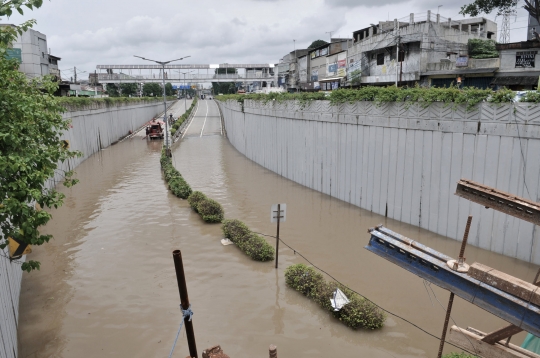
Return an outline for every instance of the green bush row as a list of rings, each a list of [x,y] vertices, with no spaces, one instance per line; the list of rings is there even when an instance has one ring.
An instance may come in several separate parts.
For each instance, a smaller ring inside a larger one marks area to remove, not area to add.
[[[492,103],[511,103],[515,95],[513,91],[505,88],[495,91],[488,89],[484,90],[472,87],[459,88],[453,86],[448,88],[424,87],[417,86],[413,87],[400,87],[390,86],[386,87],[366,86],[355,89],[339,89],[329,93],[319,92],[279,93],[275,92],[267,94],[237,94],[216,96],[219,101],[234,100],[243,103],[246,99],[264,101],[262,102],[276,101],[280,102],[290,100],[297,100],[303,105],[313,100],[328,100],[334,105],[345,103],[353,103],[359,101],[373,101],[378,105],[389,102],[404,102],[409,105],[417,103],[425,108],[434,102],[441,102],[447,104],[466,104],[469,111],[477,104],[484,101]],[[540,93],[532,90],[521,102],[540,102]]]
[[[185,113],[174,122],[170,131],[172,136],[173,135],[174,135],[178,129],[185,121],[189,116],[191,113],[197,102],[197,98],[195,97],[192,102],[189,108]]]
[[[224,235],[249,256],[254,260],[264,262],[274,260],[275,252],[274,248],[266,242],[266,240],[260,236],[252,232],[244,223],[239,220],[234,219],[232,220],[227,220],[223,221],[222,228]]]
[[[352,291],[348,288],[333,281],[327,283],[322,275],[313,268],[303,264],[297,264],[288,267],[285,271],[286,284],[316,302],[324,309],[330,312],[344,324],[354,329],[364,328],[367,329],[377,329],[383,327],[386,316],[384,312],[371,302]],[[331,305],[331,300],[333,293],[338,288],[346,295],[350,302],[343,307],[340,311],[335,311]]]
[[[165,179],[168,184],[169,188],[174,195],[183,199],[187,199],[191,194],[192,190],[188,183],[184,179],[181,175],[179,171],[173,166],[171,158],[165,155],[165,151],[163,151],[162,155],[160,160]]]
[[[79,97],[58,97],[57,100],[59,104],[63,106],[66,110],[84,107],[94,104],[99,104],[104,103],[108,106],[113,106],[122,103],[154,102],[161,102],[164,100],[162,98],[150,97],[107,97],[101,98]],[[173,96],[171,97],[167,97],[167,100],[174,100],[177,98]]]
[[[218,223],[223,221],[224,217],[224,211],[221,205],[216,201],[212,199],[209,199],[206,195],[199,191],[194,191],[188,198],[188,202],[195,212],[199,214],[205,222],[212,223]]]

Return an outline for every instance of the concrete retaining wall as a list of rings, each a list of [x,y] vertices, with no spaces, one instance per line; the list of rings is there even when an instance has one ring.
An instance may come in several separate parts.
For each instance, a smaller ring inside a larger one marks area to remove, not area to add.
[[[64,113],[64,118],[72,118],[72,127],[63,137],[69,140],[71,149],[81,151],[84,155],[80,158],[74,158],[61,167],[66,170],[75,168],[84,160],[101,149],[107,147],[141,126],[163,111],[163,102],[146,102],[135,104],[124,104],[108,107],[104,104],[83,108]],[[9,262],[7,250],[0,250],[0,358],[12,358],[17,357],[17,335],[19,300],[22,276],[21,264]],[[52,187],[62,178],[59,174],[49,181],[47,186]]]
[[[376,213],[424,228],[442,235],[461,240],[468,214],[475,216],[468,241],[473,245],[529,262],[540,263],[540,232],[535,225],[483,207],[453,195],[459,178],[470,179],[539,202],[540,166],[540,106],[525,104],[496,106],[483,103],[474,110],[466,111],[464,106],[446,107],[441,103],[435,103],[426,108],[416,105],[408,107],[402,103],[390,103],[377,106],[369,101],[333,106],[327,101],[314,101],[305,106],[291,101],[282,103],[265,103],[248,100],[243,105],[232,100],[221,104],[229,141],[242,153],[262,166],[296,182]]]

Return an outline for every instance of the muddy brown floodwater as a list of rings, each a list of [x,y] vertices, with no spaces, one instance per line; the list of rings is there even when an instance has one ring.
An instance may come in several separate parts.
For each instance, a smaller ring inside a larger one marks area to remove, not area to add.
[[[81,183],[70,189],[60,188],[67,196],[65,206],[53,211],[54,218],[44,231],[55,236],[52,242],[34,250],[31,258],[43,262],[41,271],[24,274],[20,310],[19,335],[20,357],[167,357],[180,322],[179,298],[171,252],[175,249],[182,249],[199,355],[206,348],[219,343],[232,358],[268,357],[268,345],[277,344],[279,357],[435,357],[439,342],[400,319],[389,316],[383,329],[376,331],[352,331],[312,302],[286,286],[283,274],[286,266],[304,261],[281,244],[279,269],[275,271],[273,262],[263,263],[254,262],[232,245],[222,247],[220,226],[203,223],[186,202],[170,195],[161,177],[159,158],[162,143],[145,141],[135,137],[92,156],[76,169]],[[369,239],[367,229],[381,223],[396,231],[452,256],[457,256],[460,243],[418,228],[379,216],[299,185],[265,169],[242,156],[221,136],[217,110],[213,102],[201,101],[195,118],[184,139],[173,151],[175,165],[195,190],[200,190],[223,204],[227,218],[240,218],[254,231],[274,235],[275,227],[270,221],[270,206],[274,203],[287,203],[287,220],[280,229],[283,240],[347,285],[365,295],[383,307],[402,316],[438,336],[442,328],[444,312],[449,292],[425,284],[422,279],[363,249]],[[477,261],[530,281],[537,270],[533,265],[469,246],[466,252],[467,262]],[[471,326],[489,332],[504,325],[503,321],[456,297],[452,317],[460,327]],[[189,354],[183,331],[173,356],[184,357]],[[517,335],[512,342],[521,343],[524,335]]]

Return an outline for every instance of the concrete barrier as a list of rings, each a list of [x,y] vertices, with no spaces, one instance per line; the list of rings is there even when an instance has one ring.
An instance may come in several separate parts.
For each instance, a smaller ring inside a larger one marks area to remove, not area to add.
[[[540,263],[540,232],[535,225],[483,207],[453,195],[459,178],[467,178],[538,202],[540,190],[540,106],[523,103],[496,105],[482,103],[470,112],[463,105],[449,106],[436,102],[425,108],[415,104],[408,107],[403,103],[388,103],[378,106],[371,102],[360,102],[333,106],[327,101],[313,101],[306,104],[291,101],[265,103],[258,101],[246,100],[243,105],[235,101],[220,102],[229,141],[244,155],[262,166],[298,183],[381,215],[412,224],[454,239],[461,239],[468,215],[475,216],[468,242],[479,247],[536,264]]]
[[[163,112],[163,103],[158,100],[132,104],[128,103],[110,106],[104,103],[69,111],[63,114],[64,118],[70,118],[72,122],[72,128],[64,134],[64,139],[70,140],[70,149],[83,152],[83,157],[71,159],[68,163],[64,163],[59,169],[69,170],[75,168],[88,157],[102,149],[109,146],[138,128],[158,114]],[[17,331],[22,272],[20,264],[10,262],[7,250],[0,250],[0,358],[12,358],[17,357]],[[48,188],[53,187],[63,178],[59,174],[47,182]]]

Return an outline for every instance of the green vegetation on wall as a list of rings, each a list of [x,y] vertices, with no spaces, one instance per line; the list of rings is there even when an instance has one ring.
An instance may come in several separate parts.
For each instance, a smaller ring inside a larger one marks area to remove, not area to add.
[[[149,102],[162,103],[163,99],[162,98],[146,97],[108,97],[100,98],[78,97],[57,97],[57,102],[61,105],[67,110],[78,109],[95,104],[104,104],[107,106],[115,106],[119,104],[130,103],[135,104],[141,102]],[[169,101],[176,100],[176,96],[166,98]]]
[[[469,87],[461,89],[456,87],[443,88],[403,87],[398,88],[394,86],[385,87],[367,86],[356,89],[339,89],[327,94],[323,92],[282,93],[231,95],[216,96],[216,100],[224,101],[229,100],[235,100],[242,103],[246,100],[258,100],[267,103],[271,101],[281,102],[291,100],[299,101],[302,106],[314,100],[329,100],[332,105],[362,101],[371,101],[378,105],[390,102],[402,102],[408,105],[417,104],[425,108],[436,101],[448,105],[465,104],[468,110],[472,110],[477,104],[484,101],[492,103],[511,103],[515,93],[507,89],[501,89],[497,91],[485,90]]]
[[[468,51],[469,57],[475,59],[498,58],[499,54],[495,47],[496,43],[494,40],[486,39],[487,40],[479,39],[468,39]]]

